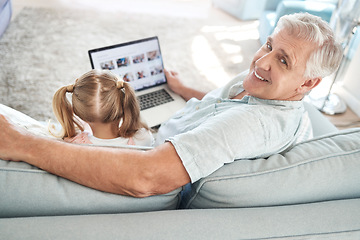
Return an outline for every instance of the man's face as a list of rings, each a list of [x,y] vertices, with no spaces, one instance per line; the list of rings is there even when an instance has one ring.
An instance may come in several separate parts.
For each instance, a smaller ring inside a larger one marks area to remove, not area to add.
[[[313,86],[309,89],[308,79],[304,78],[306,63],[311,53],[315,48],[314,44],[287,34],[286,30],[282,30],[267,39],[267,41],[256,53],[250,67],[250,71],[243,84],[245,91],[250,95],[264,99],[287,100],[301,100],[304,94],[315,86]]]

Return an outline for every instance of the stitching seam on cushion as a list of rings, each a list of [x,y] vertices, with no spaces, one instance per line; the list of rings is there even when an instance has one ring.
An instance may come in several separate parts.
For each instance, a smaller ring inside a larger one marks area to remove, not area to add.
[[[327,155],[308,160],[306,161],[300,162],[283,167],[274,169],[266,170],[266,171],[250,173],[246,174],[240,174],[224,176],[215,177],[211,178],[207,178],[206,180],[202,180],[203,182],[199,188],[201,188],[201,187],[204,183],[214,181],[231,179],[240,178],[250,177],[272,173],[281,171],[297,167],[301,165],[309,164],[314,162],[336,158],[340,156],[345,156],[353,154],[360,154],[360,149],[358,150],[354,150],[344,153],[344,152],[336,154],[337,155]]]
[[[338,231],[333,232],[315,233],[305,234],[295,235],[291,235],[275,237],[265,238],[257,238],[258,240],[265,239],[288,239],[290,236],[291,238],[295,237],[300,239],[300,237],[310,236],[311,237],[318,236],[335,235],[346,233],[355,233],[360,232],[360,229],[352,229],[354,230],[350,230]]]
[[[329,134],[321,135],[323,136],[313,138],[306,141],[300,142],[292,146],[291,148],[295,148],[293,147],[306,143],[311,143],[311,142],[320,140],[325,139],[341,136],[345,136],[351,134],[356,134],[360,133],[360,128],[353,128],[355,129],[348,130],[344,130],[340,132],[337,132]]]
[[[43,174],[45,173],[52,174],[43,170],[37,169],[25,169],[9,168],[0,168],[0,172],[11,172],[28,173],[39,173]]]

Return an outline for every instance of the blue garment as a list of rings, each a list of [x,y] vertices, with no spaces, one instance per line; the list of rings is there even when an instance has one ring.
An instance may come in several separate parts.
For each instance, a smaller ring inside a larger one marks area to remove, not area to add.
[[[225,164],[232,162],[236,159],[249,159],[269,156],[283,151],[294,143],[298,135],[304,131],[300,128],[304,111],[303,101],[291,101],[269,100],[260,99],[252,96],[245,96],[241,100],[232,98],[243,91],[242,82],[247,73],[245,72],[236,77],[224,87],[210,92],[201,101],[194,98],[188,101],[187,105],[161,126],[157,135],[157,145],[165,141],[171,141],[193,182],[207,176]]]

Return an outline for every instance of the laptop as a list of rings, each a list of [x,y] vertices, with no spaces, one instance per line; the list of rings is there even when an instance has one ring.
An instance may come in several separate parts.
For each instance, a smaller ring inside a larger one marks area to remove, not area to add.
[[[90,50],[88,52],[92,69],[103,69],[110,70],[132,86],[140,103],[141,115],[142,119],[148,123],[149,127],[155,128],[165,121],[186,104],[185,100],[170,90],[167,85],[167,81],[164,72],[163,61],[160,49],[159,41],[157,36],[148,38]]]

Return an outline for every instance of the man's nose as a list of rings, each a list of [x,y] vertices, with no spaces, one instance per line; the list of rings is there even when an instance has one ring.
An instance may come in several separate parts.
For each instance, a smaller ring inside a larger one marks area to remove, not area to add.
[[[269,71],[271,68],[271,53],[271,52],[264,55],[257,60],[256,59],[255,65],[259,68],[264,69],[262,70]]]

